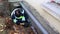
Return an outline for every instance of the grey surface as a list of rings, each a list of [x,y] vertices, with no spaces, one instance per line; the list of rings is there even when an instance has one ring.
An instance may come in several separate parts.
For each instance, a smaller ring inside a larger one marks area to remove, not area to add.
[[[31,12],[35,17],[43,26],[49,33],[50,34],[58,34],[58,32],[56,32],[49,26],[47,21],[35,10],[37,9],[35,9],[27,3],[25,1],[24,4],[29,11],[31,11]],[[32,25],[35,25],[36,29],[38,27],[34,24]]]
[[[49,3],[43,3],[42,6],[44,7],[43,10],[44,8],[49,10],[51,11],[47,11],[47,12],[60,21],[60,6],[58,4],[54,3],[53,3],[47,2]]]

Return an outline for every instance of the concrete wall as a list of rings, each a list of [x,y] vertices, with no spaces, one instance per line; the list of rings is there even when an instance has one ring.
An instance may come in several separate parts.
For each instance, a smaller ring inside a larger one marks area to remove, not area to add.
[[[36,9],[39,14],[46,20],[47,20],[49,26],[50,25],[55,31],[60,32],[60,26],[59,28],[60,24],[60,21],[59,21],[52,16],[44,10],[40,7],[42,7],[41,4],[45,2],[48,2],[50,0],[24,0],[27,2]],[[49,11],[48,8],[47,11]]]

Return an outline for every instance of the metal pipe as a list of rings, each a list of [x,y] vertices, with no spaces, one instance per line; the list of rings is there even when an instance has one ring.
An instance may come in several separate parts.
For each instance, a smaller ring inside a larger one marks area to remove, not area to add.
[[[24,5],[21,1],[20,3],[21,5],[25,10],[30,17],[39,28],[42,32],[44,34],[48,34],[47,30],[45,30],[45,29],[41,24],[30,12]]]

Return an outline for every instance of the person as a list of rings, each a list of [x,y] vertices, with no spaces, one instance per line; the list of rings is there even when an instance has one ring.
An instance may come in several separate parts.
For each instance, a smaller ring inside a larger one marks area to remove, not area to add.
[[[28,17],[29,16],[25,13],[24,9],[21,8],[17,8],[13,10],[11,14],[12,21],[16,24],[18,25],[22,25],[21,24],[25,26],[25,27],[29,26]]]

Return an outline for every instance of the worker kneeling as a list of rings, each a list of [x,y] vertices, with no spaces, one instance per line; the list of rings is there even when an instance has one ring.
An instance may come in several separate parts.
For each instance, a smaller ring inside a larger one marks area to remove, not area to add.
[[[23,10],[20,8],[16,8],[16,10],[15,8],[11,14],[11,17],[13,22],[18,25],[22,25],[26,27],[30,26],[29,25],[29,23],[27,19],[29,18],[25,16],[27,16],[24,11],[25,10]]]

